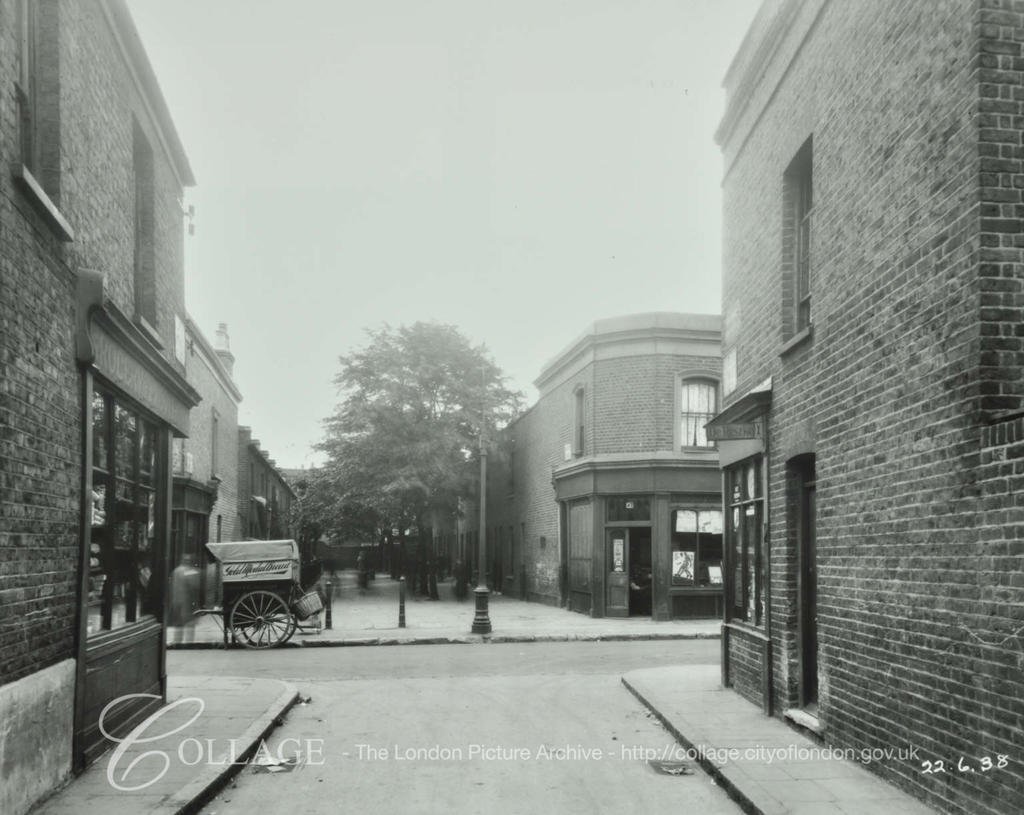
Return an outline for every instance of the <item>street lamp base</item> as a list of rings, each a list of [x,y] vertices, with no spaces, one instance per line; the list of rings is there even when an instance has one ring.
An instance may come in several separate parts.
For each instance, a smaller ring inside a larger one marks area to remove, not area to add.
[[[475,614],[473,619],[471,631],[475,634],[491,634],[492,628],[488,613],[489,590],[485,587],[478,587],[474,590],[475,600]]]

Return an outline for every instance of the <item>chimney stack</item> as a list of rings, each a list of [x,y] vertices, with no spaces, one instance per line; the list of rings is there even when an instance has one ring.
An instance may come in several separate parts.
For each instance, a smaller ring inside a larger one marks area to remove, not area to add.
[[[230,342],[226,323],[221,322],[218,326],[215,336],[214,350],[230,376],[233,376],[233,365],[235,358],[230,349]]]

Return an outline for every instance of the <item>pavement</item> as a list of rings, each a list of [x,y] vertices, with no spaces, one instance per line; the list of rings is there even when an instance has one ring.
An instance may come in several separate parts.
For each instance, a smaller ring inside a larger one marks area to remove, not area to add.
[[[923,815],[933,811],[875,775],[858,761],[843,759],[720,685],[719,666],[678,666],[635,670],[622,677],[623,684],[666,728],[680,746],[685,758],[699,763],[747,814],[770,815]],[[263,741],[294,705],[305,703],[295,686],[277,680],[236,677],[174,676],[168,681],[168,704],[142,735],[159,737],[131,745],[119,756],[117,748],[102,756],[82,774],[32,811],[32,815],[146,815],[181,815],[197,812],[249,762],[271,772],[286,756],[271,755]],[[560,609],[500,596],[491,596],[492,635],[470,635],[474,603],[445,599],[434,601],[406,598],[406,629],[397,628],[397,583],[380,578],[362,593],[343,577],[332,607],[333,629],[296,633],[299,646],[510,642],[718,637],[720,621],[597,620]],[[171,647],[216,647],[222,643],[222,631],[209,621],[198,626],[191,641]]]
[[[260,745],[291,707],[302,700],[295,686],[278,680],[222,676],[177,676],[168,678],[167,704],[136,741],[119,754],[117,749],[108,751],[68,784],[30,812],[34,815],[179,815],[197,812],[252,759],[268,755]]]
[[[405,627],[399,627],[399,582],[381,574],[364,589],[357,588],[355,572],[341,572],[332,579],[331,628],[326,628],[326,612],[311,619],[293,635],[285,647],[319,647],[410,644],[457,644],[597,640],[687,639],[720,637],[720,622],[716,620],[690,620],[654,621],[649,617],[597,619],[561,608],[493,593],[489,597],[489,615],[493,633],[484,635],[471,634],[471,627],[475,613],[473,595],[461,602],[454,599],[452,582],[444,581],[438,587],[441,600],[434,601],[406,592]],[[223,647],[224,635],[217,614],[200,616],[193,631],[168,630],[168,645],[170,649]]]
[[[765,716],[760,708],[721,686],[720,666],[656,667],[627,673],[621,680],[627,689],[658,718],[683,749],[681,757],[698,762],[746,812],[758,815],[917,815],[931,815],[934,811],[866,769],[872,756],[849,750],[846,755],[808,738],[779,719]],[[878,757],[877,761],[904,761],[897,755]]]

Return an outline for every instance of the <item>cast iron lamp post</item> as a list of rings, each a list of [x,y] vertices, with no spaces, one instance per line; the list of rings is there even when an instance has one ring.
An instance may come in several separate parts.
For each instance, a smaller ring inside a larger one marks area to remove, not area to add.
[[[480,464],[479,535],[478,560],[478,584],[474,591],[475,601],[475,613],[471,630],[475,634],[491,634],[492,628],[488,613],[489,594],[486,582],[486,484],[487,454],[483,428],[481,424],[480,437]]]

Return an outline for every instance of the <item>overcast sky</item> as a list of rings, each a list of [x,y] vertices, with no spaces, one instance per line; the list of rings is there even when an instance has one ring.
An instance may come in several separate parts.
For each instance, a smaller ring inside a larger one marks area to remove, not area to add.
[[[195,236],[186,239],[187,309],[210,340],[219,321],[229,325],[237,383],[244,396],[239,416],[282,467],[308,466],[321,460],[310,448],[322,435],[321,421],[339,400],[332,383],[340,355],[366,343],[365,328],[433,320],[457,325],[474,343],[484,343],[514,384],[534,400],[533,381],[543,365],[598,318],[652,310],[720,313],[721,157],[712,137],[725,104],[721,81],[760,0],[272,0],[127,0],[198,180],[185,199],[195,206]]]

